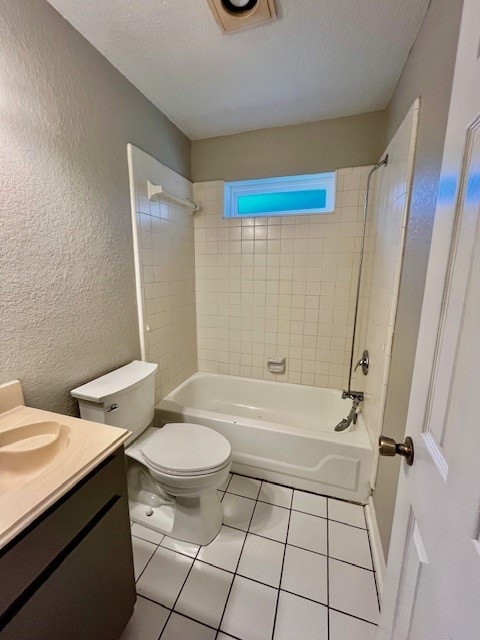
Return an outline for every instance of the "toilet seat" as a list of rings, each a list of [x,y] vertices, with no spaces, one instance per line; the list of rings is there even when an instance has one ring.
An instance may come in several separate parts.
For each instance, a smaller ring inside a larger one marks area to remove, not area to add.
[[[170,423],[153,433],[143,444],[140,450],[141,455],[147,465],[157,471],[176,476],[194,476],[214,473],[229,464],[231,460],[231,447],[229,441],[223,436],[212,429],[192,423]]]

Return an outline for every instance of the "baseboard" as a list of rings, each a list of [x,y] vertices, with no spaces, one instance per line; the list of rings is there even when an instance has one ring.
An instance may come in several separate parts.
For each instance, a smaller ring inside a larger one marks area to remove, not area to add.
[[[382,546],[372,497],[370,496],[365,509],[372,553],[374,567],[376,574],[378,591],[380,600],[383,592],[383,584],[386,566],[385,559]]]

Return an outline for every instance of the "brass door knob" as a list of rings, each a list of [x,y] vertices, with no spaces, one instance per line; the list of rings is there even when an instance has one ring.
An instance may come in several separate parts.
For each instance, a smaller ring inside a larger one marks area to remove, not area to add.
[[[379,453],[383,456],[391,456],[400,455],[405,458],[407,465],[412,466],[414,459],[414,447],[412,439],[408,436],[405,439],[404,443],[397,444],[394,439],[381,435],[379,438]]]

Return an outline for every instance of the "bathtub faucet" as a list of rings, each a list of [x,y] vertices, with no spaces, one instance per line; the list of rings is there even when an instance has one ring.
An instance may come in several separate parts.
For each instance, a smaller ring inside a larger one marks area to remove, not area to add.
[[[350,398],[353,400],[357,399],[361,403],[364,399],[364,393],[360,391],[343,390],[342,395],[342,399],[345,399]]]
[[[343,419],[335,426],[334,430],[338,432],[346,430],[352,423],[355,425],[357,421],[357,410],[360,404],[363,400],[364,396],[362,392],[346,391],[342,393],[342,399],[351,398],[352,400],[352,408],[350,412],[347,417]]]

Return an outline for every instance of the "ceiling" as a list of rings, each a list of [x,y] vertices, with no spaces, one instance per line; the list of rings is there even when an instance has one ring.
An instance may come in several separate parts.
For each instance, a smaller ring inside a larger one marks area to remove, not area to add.
[[[430,0],[276,0],[280,20],[243,32],[222,36],[205,0],[61,0],[48,1],[145,95],[190,138],[198,139],[262,128],[313,121],[378,110],[387,106]]]

